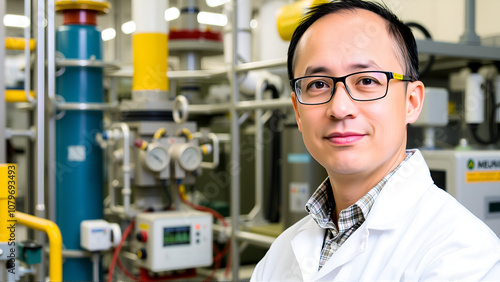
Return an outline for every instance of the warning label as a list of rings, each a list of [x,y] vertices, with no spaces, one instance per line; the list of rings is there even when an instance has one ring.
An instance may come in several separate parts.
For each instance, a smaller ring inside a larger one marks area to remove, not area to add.
[[[500,182],[500,171],[476,171],[474,172],[466,172],[466,181],[467,183],[476,182]]]

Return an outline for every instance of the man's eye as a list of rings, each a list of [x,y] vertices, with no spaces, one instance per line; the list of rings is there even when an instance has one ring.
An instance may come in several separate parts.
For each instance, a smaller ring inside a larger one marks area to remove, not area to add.
[[[310,83],[309,82],[308,89],[321,89],[326,88],[329,86],[323,81],[314,81]]]
[[[359,84],[363,86],[368,86],[378,84],[376,85],[380,84],[379,81],[371,77],[364,77],[366,78],[361,78],[358,83]]]

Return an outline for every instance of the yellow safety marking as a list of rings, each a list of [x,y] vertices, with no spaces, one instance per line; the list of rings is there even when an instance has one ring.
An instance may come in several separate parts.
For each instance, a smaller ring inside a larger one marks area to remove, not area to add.
[[[132,90],[153,90],[168,91],[167,64],[168,51],[167,47],[168,43],[168,35],[161,33],[141,33],[133,35],[133,65],[134,69]]]
[[[466,175],[466,181],[467,183],[480,182],[500,182],[500,171],[483,171],[477,172],[467,172]]]
[[[139,223],[139,228],[144,230],[148,230],[149,226],[147,224],[141,223],[140,225]]]
[[[5,45],[6,49],[11,50],[24,50],[25,48],[25,38],[8,37],[6,38],[5,39]],[[30,51],[33,51],[35,48],[35,41],[34,39],[30,39],[29,42],[29,47]]]
[[[87,0],[60,0],[55,2],[55,11],[58,12],[66,10],[94,10],[104,14],[104,13],[108,13],[111,6],[110,2],[105,1]]]
[[[0,164],[0,243],[7,242],[15,242],[15,215],[16,207],[17,185],[17,164]]]
[[[28,102],[26,98],[25,90],[5,90],[5,101],[8,102],[12,103],[15,102]],[[32,91],[30,91],[30,96],[34,98],[35,96],[34,92]]]

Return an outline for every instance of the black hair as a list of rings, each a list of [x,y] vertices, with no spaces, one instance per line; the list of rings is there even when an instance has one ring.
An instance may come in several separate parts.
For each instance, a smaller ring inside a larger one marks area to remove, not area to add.
[[[318,5],[311,8],[301,22],[294,32],[289,45],[287,61],[288,76],[291,81],[294,77],[294,58],[297,46],[302,36],[311,25],[319,19],[326,15],[342,11],[359,9],[363,9],[374,13],[380,16],[386,20],[389,35],[394,38],[401,50],[404,62],[405,74],[414,81],[418,80],[418,54],[416,42],[410,27],[406,25],[393,13],[386,6],[377,3],[360,0],[340,0]]]

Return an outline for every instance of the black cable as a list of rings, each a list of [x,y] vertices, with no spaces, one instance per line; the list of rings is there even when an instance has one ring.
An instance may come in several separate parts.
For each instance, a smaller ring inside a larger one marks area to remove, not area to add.
[[[471,124],[470,126],[472,134],[476,141],[482,145],[488,145],[496,143],[500,138],[500,133],[496,125],[496,114],[500,105],[498,105],[496,99],[495,95],[495,91],[493,83],[491,79],[487,79],[484,84],[485,99],[487,102],[485,106],[486,108],[486,118],[487,126],[489,130],[489,137],[490,138],[486,139],[480,136],[478,132],[479,128],[479,124]]]
[[[165,180],[160,180],[162,187],[166,196],[167,201],[167,205],[165,209],[168,210],[172,207],[172,203],[173,203],[171,195],[169,191],[168,192],[168,188],[167,181]]]
[[[419,76],[425,76],[431,69],[434,64],[435,60],[435,55],[430,55],[428,60],[423,68],[419,72]],[[432,39],[432,37],[430,33],[425,27],[418,23],[414,22],[406,22],[408,23],[404,23],[409,27],[411,27],[416,28],[422,32],[426,38],[427,39]]]
[[[269,195],[267,205],[266,218],[271,222],[279,222],[280,218],[280,214],[282,182],[281,175],[282,175],[281,160],[282,143],[281,130],[279,129],[279,125],[282,119],[280,110],[273,110],[273,114],[268,122],[272,133],[272,138],[270,151],[271,159],[271,172],[269,184]],[[279,93],[276,87],[272,84],[267,83],[265,90],[267,91],[271,91],[273,99],[279,99]]]

